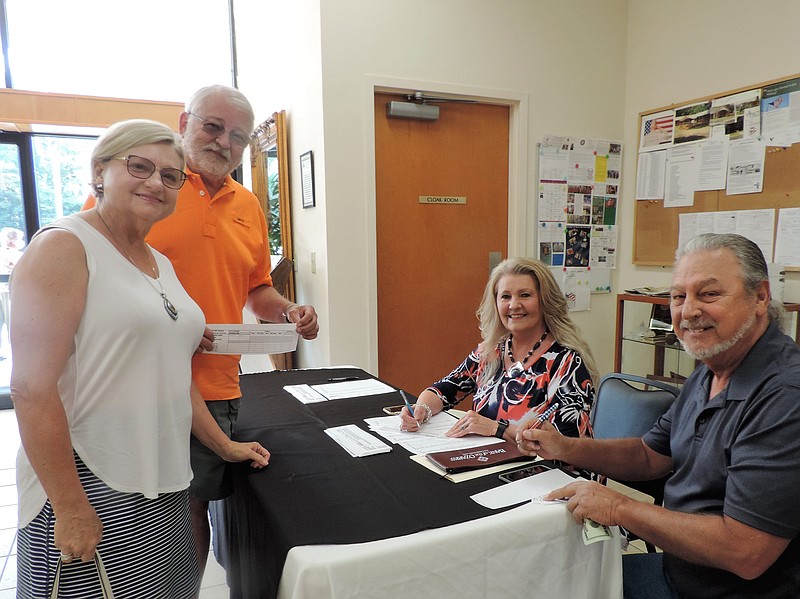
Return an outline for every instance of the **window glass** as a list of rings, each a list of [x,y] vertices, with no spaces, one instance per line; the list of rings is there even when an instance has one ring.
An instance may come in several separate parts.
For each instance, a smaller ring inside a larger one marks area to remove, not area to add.
[[[9,37],[8,55],[14,88],[42,92],[185,102],[196,89],[211,83],[232,84],[228,2],[224,0],[139,0],[129,3],[117,3],[106,0],[82,0],[79,4],[57,0],[6,0]]]
[[[25,223],[19,145],[10,143],[0,143],[0,395],[8,395],[11,367],[11,356],[8,332],[10,309],[8,286],[9,275],[19,257],[25,244]],[[0,402],[3,408],[11,407],[6,398]]]
[[[26,229],[22,188],[22,180],[20,168],[19,148],[17,144],[0,143],[0,229],[7,228],[14,228],[22,231]]]
[[[269,211],[268,218],[268,236],[271,255],[283,255],[282,239],[281,233],[279,179],[277,147],[273,146],[267,152],[267,186]]]
[[[40,227],[64,216],[79,212],[90,192],[91,174],[90,160],[92,151],[96,143],[95,139],[39,135],[33,137],[32,142],[39,221]]]

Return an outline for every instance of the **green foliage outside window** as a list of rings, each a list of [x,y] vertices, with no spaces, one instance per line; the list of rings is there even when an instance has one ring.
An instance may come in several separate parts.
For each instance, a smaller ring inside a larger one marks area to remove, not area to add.
[[[269,196],[268,201],[269,206],[268,223],[268,234],[271,255],[283,255],[279,200],[279,185],[278,174],[268,167],[268,192]],[[276,163],[275,168],[278,168]]]

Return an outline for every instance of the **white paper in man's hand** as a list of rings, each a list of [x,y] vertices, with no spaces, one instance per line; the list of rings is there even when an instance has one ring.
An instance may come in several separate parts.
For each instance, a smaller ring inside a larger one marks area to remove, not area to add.
[[[296,350],[298,339],[295,323],[286,324],[242,324],[238,325],[220,324],[207,325],[214,335],[213,349],[206,353],[225,354],[276,354],[292,352]]]

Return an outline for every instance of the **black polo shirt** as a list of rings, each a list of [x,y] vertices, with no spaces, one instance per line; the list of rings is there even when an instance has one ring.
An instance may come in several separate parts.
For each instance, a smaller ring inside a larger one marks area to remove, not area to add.
[[[708,398],[712,372],[703,364],[687,379],[680,397],[644,438],[645,443],[656,452],[672,457],[674,471],[665,488],[665,508],[679,512],[726,515],[759,530],[792,540],[780,558],[757,580],[747,581],[727,571],[694,564],[668,554],[664,554],[664,567],[668,580],[681,597],[723,598],[752,597],[800,597],[800,512],[797,496],[800,491],[800,348],[773,323],[751,349],[723,391],[713,398]]]

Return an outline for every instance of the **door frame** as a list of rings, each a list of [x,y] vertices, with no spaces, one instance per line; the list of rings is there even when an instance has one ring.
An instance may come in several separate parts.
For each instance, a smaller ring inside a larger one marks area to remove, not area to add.
[[[422,91],[428,94],[509,106],[509,170],[508,193],[508,256],[525,255],[534,238],[533,224],[528,221],[528,121],[529,105],[528,94],[516,91],[474,87],[438,82],[410,80],[386,77],[368,76],[364,79],[363,94],[366,163],[365,192],[367,203],[368,245],[367,250],[368,272],[368,290],[369,362],[368,371],[378,375],[378,332],[376,199],[374,93],[412,93]]]

